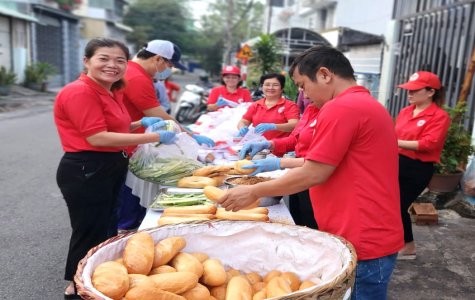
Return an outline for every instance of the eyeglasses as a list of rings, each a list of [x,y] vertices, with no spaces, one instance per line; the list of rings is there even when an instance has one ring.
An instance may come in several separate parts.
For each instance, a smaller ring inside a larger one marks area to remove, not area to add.
[[[271,87],[275,87],[280,88],[280,84],[276,83],[273,83],[269,84],[263,84],[263,87],[267,87],[265,88]]]

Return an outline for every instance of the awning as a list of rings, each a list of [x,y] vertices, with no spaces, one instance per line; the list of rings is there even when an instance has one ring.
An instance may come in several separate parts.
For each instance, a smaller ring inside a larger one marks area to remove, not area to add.
[[[124,31],[133,32],[134,30],[130,27],[125,25],[125,24],[117,22],[113,22],[114,26]]]
[[[38,19],[32,16],[18,12],[14,10],[3,7],[0,6],[0,15],[4,15],[19,19],[21,19],[32,22],[38,22]]]

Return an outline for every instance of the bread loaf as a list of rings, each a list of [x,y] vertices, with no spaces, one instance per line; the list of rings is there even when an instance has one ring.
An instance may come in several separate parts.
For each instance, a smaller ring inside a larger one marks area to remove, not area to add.
[[[209,259],[209,257],[206,253],[198,252],[193,252],[195,253],[190,253],[194,256],[202,263],[208,259]]]
[[[154,243],[153,239],[149,233],[143,232],[138,232],[130,237],[126,244],[123,255],[124,265],[126,267],[129,274],[142,274],[147,275],[152,268],[153,263],[154,259]]]
[[[253,165],[253,162],[252,162],[248,160],[238,160],[240,161],[236,161],[234,165],[234,170],[240,174],[244,175],[248,175],[252,173],[257,169],[255,168],[248,169],[244,169],[241,167],[248,165]]]
[[[210,295],[210,291],[204,286],[199,283],[195,286],[195,287],[189,290],[182,294],[182,296],[186,298],[188,300],[209,300]]]
[[[202,188],[206,186],[215,186],[217,182],[213,179],[208,177],[200,176],[190,176],[188,177],[184,177],[179,180],[177,184],[177,187],[184,188]]]
[[[176,272],[176,269],[170,266],[166,265],[163,265],[156,268],[153,268],[149,274],[150,275],[166,273]]]
[[[154,252],[155,252],[153,264],[153,268],[159,267],[159,266],[167,264],[172,258],[186,246],[186,240],[182,237],[169,237],[160,241],[155,245]]]
[[[267,292],[266,294],[268,299],[269,298],[283,296],[288,294],[292,292],[290,285],[287,280],[282,277],[278,276],[277,277],[273,277],[267,284],[266,288]]]
[[[93,273],[92,278],[93,287],[106,296],[115,300],[120,299],[124,296],[129,288],[129,278],[125,266],[117,262],[113,261],[107,261],[97,266]]]
[[[188,253],[180,252],[170,261],[170,265],[175,268],[178,272],[191,272],[195,274],[200,278],[203,274],[204,269],[203,268],[203,264],[194,256]]]
[[[199,205],[189,206],[175,207],[171,207],[164,209],[163,214],[169,214],[173,213],[182,214],[214,214],[216,211],[216,207],[215,205],[211,205],[207,204],[209,205]]]
[[[305,280],[307,281],[303,281],[300,285],[299,289],[297,290],[303,290],[311,287],[315,285],[315,283],[311,281]]]
[[[301,283],[299,278],[295,273],[291,272],[283,272],[280,276],[286,280],[289,284],[292,291],[297,291],[299,288]]]
[[[130,274],[128,275],[129,281],[129,290],[144,281],[150,281],[153,285],[153,281],[147,276],[142,274]]]
[[[139,283],[128,291],[123,299],[124,300],[154,300],[158,299],[163,300],[184,300],[186,299],[182,296],[160,289],[151,278],[150,281],[143,281]]]
[[[264,288],[254,294],[252,300],[263,300],[267,298],[267,292],[266,288]]]
[[[226,272],[221,262],[217,259],[209,259],[203,262],[203,274],[201,280],[205,285],[210,286],[220,286],[226,282]]]
[[[209,186],[205,186],[203,189],[203,191],[206,197],[210,200],[214,202],[217,202],[221,197],[225,195],[226,191],[211,185]]]
[[[252,285],[253,291],[255,293],[265,288],[266,287],[266,283],[262,281],[255,283]]]
[[[266,284],[267,283],[273,278],[277,276],[280,276],[282,273],[280,271],[276,270],[272,270],[266,274],[263,280]]]
[[[251,284],[252,285],[253,285],[258,282],[260,282],[262,281],[262,277],[256,272],[252,272],[245,275]]]
[[[181,294],[195,287],[198,282],[198,277],[194,273],[188,272],[175,272],[171,273],[156,274],[149,276],[155,283],[157,287],[163,290],[173,293],[177,294]]]
[[[232,168],[231,166],[206,166],[196,170],[193,172],[193,176],[205,176],[210,177],[217,173],[225,173],[229,172]]]
[[[161,217],[172,217],[191,218],[201,218],[214,219],[216,215],[212,214],[205,214],[187,213],[171,213],[167,212],[169,213],[163,213]]]
[[[232,277],[227,286],[226,293],[226,300],[251,300],[253,295],[252,292],[252,288],[249,282],[245,277],[241,276],[234,276],[236,277]]]
[[[234,211],[227,211],[223,208],[218,208],[216,214],[216,218],[218,219],[231,220],[239,220],[258,221],[265,222],[269,221],[269,219],[268,215],[264,214],[252,213],[244,213],[240,211],[232,212]]]
[[[226,296],[226,289],[227,285],[226,284],[222,284],[224,285],[214,287],[210,287],[210,294],[218,300],[225,300]]]

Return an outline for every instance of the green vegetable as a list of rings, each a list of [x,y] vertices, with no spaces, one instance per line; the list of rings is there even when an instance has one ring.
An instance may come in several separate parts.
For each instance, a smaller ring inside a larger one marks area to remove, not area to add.
[[[187,176],[191,176],[194,170],[195,170],[203,166],[195,160],[182,158],[157,158],[147,164],[142,161],[139,156],[134,156],[129,163],[129,170],[135,175],[141,179],[164,185],[176,185],[177,181],[182,178]]]
[[[184,206],[199,205],[209,203],[211,203],[206,197],[203,193],[181,194],[172,194],[162,193],[157,195],[153,202],[150,206],[150,208],[154,209],[165,208],[163,207]]]

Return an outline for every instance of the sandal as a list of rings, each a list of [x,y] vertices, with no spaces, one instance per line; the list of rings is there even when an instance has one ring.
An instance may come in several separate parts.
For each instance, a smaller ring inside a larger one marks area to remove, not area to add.
[[[416,258],[416,253],[406,254],[399,253],[397,257],[397,260],[415,260]]]
[[[75,284],[71,285],[73,286],[73,291],[75,291],[71,294],[67,294],[69,293],[64,292],[64,298],[65,300],[69,300],[82,299],[77,293],[77,290]]]

